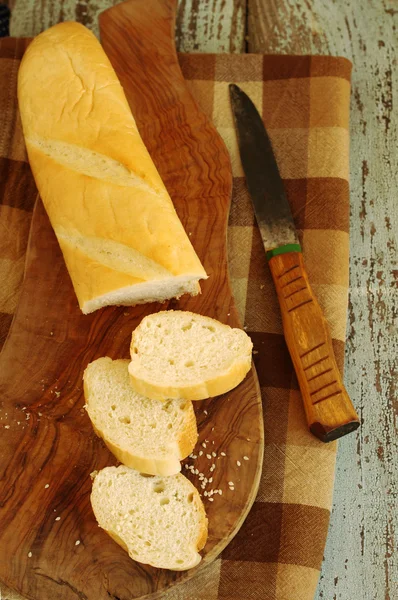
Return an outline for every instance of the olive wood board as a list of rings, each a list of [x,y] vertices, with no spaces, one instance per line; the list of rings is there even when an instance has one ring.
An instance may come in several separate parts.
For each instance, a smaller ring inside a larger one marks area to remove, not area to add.
[[[143,139],[170,193],[179,216],[209,276],[199,296],[133,307],[109,307],[85,316],[80,311],[64,261],[41,200],[37,199],[31,225],[23,286],[12,326],[0,359],[0,476],[0,579],[10,587],[33,600],[103,600],[159,597],[164,590],[189,578],[219,555],[241,526],[250,509],[258,489],[263,456],[263,428],[261,396],[254,367],[238,387],[223,396],[194,403],[200,437],[193,456],[184,462],[198,470],[182,469],[201,492],[209,521],[209,535],[200,566],[186,572],[175,572],[137,563],[97,525],[90,504],[91,472],[117,462],[94,432],[84,408],[82,377],[86,365],[100,356],[128,358],[131,332],[147,314],[166,309],[188,310],[213,317],[232,326],[241,326],[232,295],[227,269],[226,238],[232,183],[229,156],[220,136],[194,101],[182,77],[174,44],[175,1],[133,0],[107,10],[100,18],[101,41],[123,85]],[[214,479],[205,489],[222,489],[223,495],[204,496],[198,472]],[[234,491],[227,484],[234,481]]]

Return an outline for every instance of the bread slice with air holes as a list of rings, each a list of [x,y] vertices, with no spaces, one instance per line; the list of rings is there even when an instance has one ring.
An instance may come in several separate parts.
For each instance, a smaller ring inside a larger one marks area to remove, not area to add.
[[[99,525],[122,547],[126,550],[131,558],[141,563],[172,570],[187,570],[197,565],[201,559],[199,552],[205,545],[207,538],[207,520],[201,498],[192,483],[180,473],[169,477],[148,476],[122,465],[118,467],[107,467],[100,471],[92,474],[93,482],[91,497],[92,508]]]
[[[145,473],[165,476],[178,473],[181,469],[180,461],[188,456],[194,448],[198,436],[195,416],[192,403],[186,400],[170,400],[163,403],[143,397],[132,389],[129,381],[128,360],[112,360],[108,356],[96,360],[88,365],[84,373],[84,391],[86,402],[86,409],[94,429],[118,460],[124,464]]]
[[[129,365],[130,380],[135,391],[153,399],[164,400],[168,398],[198,400],[204,399],[225,393],[237,386],[244,378],[251,367],[252,343],[249,337],[243,330],[230,327],[208,317],[186,311],[162,311],[145,317],[132,334],[131,349],[131,361]]]

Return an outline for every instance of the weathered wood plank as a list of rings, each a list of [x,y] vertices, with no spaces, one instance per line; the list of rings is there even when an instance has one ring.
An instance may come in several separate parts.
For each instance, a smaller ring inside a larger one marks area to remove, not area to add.
[[[397,288],[398,277],[397,254],[398,209],[396,194],[398,188],[397,161],[398,113],[391,109],[398,99],[396,71],[397,21],[398,13],[396,1],[368,0],[360,5],[342,0],[249,0],[249,51],[275,53],[320,53],[346,56],[354,62],[351,116],[351,227],[350,296],[345,378],[347,387],[362,419],[362,426],[356,435],[351,435],[340,442],[337,466],[334,509],[317,600],[394,600],[398,587],[398,564],[393,555],[398,526],[397,402],[396,397],[398,375]]]
[[[244,52],[245,45],[246,0],[179,0],[178,5],[176,31],[176,41],[178,49],[183,52]],[[98,36],[98,15],[111,6],[118,4],[122,0],[97,0],[94,4],[88,0],[12,0],[11,36],[34,36],[52,25],[64,20],[76,20],[87,26]]]
[[[246,0],[180,0],[177,15],[176,42],[180,52],[206,52],[210,53],[233,52],[244,52],[245,44]]]

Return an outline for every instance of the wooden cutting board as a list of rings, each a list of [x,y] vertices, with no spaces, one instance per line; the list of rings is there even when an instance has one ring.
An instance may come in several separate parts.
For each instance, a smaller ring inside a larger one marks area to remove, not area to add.
[[[90,506],[91,471],[117,462],[93,431],[83,406],[82,375],[87,363],[103,355],[127,358],[131,332],[145,315],[165,308],[184,309],[206,314],[234,326],[240,326],[228,278],[226,256],[226,234],[232,182],[228,153],[218,134],[190,95],[180,72],[173,40],[175,3],[158,0],[133,0],[106,11],[100,18],[102,43],[122,82],[141,133],[171,195],[179,215],[209,275],[200,296],[134,308],[110,307],[84,317],[80,312],[64,262],[41,201],[37,200],[31,227],[24,282],[19,304],[0,362],[1,422],[0,449],[0,580],[34,600],[106,600],[157,597],[162,590],[189,577],[216,557],[240,528],[254,500],[258,487],[262,461],[263,439],[261,397],[254,369],[235,390],[218,398],[195,403],[200,438],[193,458],[184,461],[193,468],[183,470],[203,494],[198,473],[214,478],[205,490],[222,489],[223,495],[203,496],[209,520],[209,537],[200,566],[188,572],[177,573],[135,563],[96,523]],[[228,488],[233,480],[234,490]]]

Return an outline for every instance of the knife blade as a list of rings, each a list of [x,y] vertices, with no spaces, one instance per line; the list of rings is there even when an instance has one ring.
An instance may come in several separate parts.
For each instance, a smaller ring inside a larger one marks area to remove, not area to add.
[[[238,141],[239,151],[249,193],[251,197],[258,225],[280,305],[285,338],[296,373],[303,399],[309,430],[323,442],[329,442],[358,429],[359,418],[344,386],[335,358],[329,328],[318,302],[311,288],[305,268],[298,236],[290,206],[288,201],[270,140],[262,119],[252,101],[238,86],[231,84],[229,88],[231,104]]]

